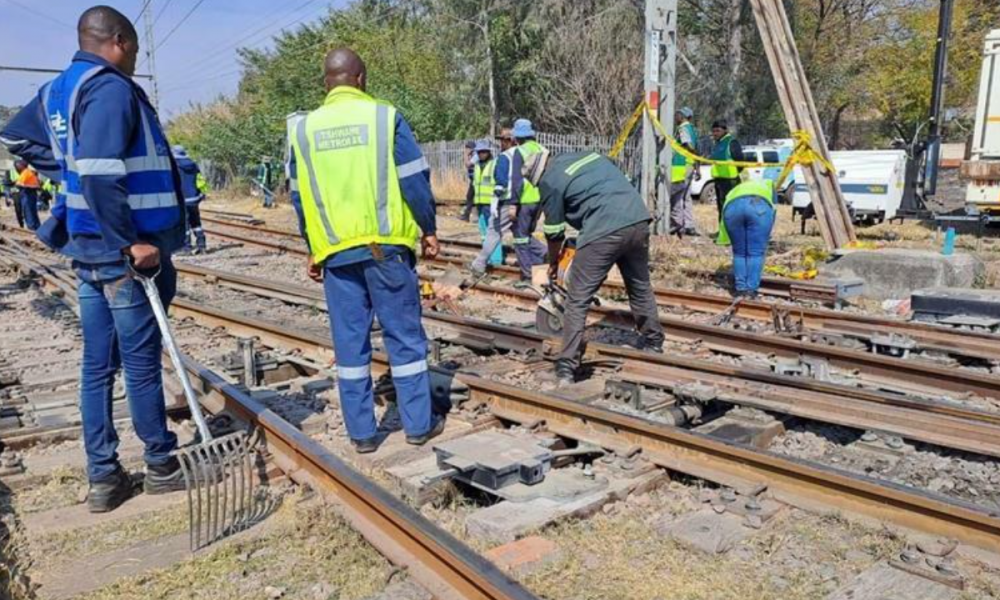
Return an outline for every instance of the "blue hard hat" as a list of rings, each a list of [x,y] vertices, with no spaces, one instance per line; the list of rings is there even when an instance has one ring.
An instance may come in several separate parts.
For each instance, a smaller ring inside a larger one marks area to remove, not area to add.
[[[492,152],[492,146],[488,140],[480,140],[475,143],[474,150],[476,153],[484,151]]]
[[[174,145],[171,149],[173,154],[178,155],[182,155],[186,154],[186,149],[181,145]]]
[[[689,119],[693,118],[694,114],[693,110],[688,107],[683,107],[678,111],[684,118]]]
[[[513,136],[516,138],[523,138],[534,137],[536,133],[530,120],[521,118],[515,121],[513,129]]]

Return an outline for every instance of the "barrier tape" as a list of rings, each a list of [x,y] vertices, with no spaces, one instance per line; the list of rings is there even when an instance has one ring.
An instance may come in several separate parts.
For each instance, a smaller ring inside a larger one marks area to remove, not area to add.
[[[811,135],[802,129],[792,132],[794,143],[793,151],[785,163],[768,163],[748,161],[718,160],[703,157],[690,151],[668,133],[646,101],[644,100],[637,107],[626,123],[608,155],[613,159],[618,157],[642,116],[646,114],[661,137],[668,141],[673,151],[696,163],[752,168],[784,167],[775,185],[778,190],[796,165],[808,166],[818,162],[831,173],[835,171],[834,166],[813,147]]]

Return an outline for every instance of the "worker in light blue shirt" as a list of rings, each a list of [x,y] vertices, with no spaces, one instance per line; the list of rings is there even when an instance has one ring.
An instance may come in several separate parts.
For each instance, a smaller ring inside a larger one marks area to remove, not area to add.
[[[176,290],[176,275],[170,255],[181,247],[185,225],[184,205],[178,173],[157,114],[141,88],[133,82],[139,39],[129,19],[109,6],[96,6],[85,11],[78,22],[79,51],[64,72],[41,88],[37,96],[0,133],[0,142],[60,186],[50,215],[37,234],[46,244],[71,258],[78,281],[78,303],[84,343],[80,387],[80,406],[89,480],[88,507],[93,513],[113,510],[133,494],[133,480],[118,461],[113,398],[116,374],[123,366],[133,428],[145,446],[145,492],[155,494],[185,489],[184,478],[176,456],[177,437],[167,428],[161,369],[161,337],[153,312],[140,283],[130,276],[128,261],[138,270],[153,275],[164,303],[168,305]]]

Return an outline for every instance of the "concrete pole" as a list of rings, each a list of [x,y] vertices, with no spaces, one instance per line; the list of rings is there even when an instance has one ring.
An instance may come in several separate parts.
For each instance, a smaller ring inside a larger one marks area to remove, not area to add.
[[[145,35],[144,45],[147,56],[148,69],[150,74],[151,90],[151,100],[154,108],[158,111],[159,107],[158,86],[156,77],[155,44],[153,24],[153,18],[152,1],[148,1],[146,5],[143,16]]]
[[[677,0],[646,0],[645,66],[644,71],[644,97],[657,113],[658,118],[669,134],[673,136],[673,117],[675,110],[675,69],[677,53]],[[670,165],[672,156],[669,144],[658,142],[652,122],[647,118],[643,118],[643,150],[642,177],[640,191],[654,217],[654,233],[665,236],[669,230]]]

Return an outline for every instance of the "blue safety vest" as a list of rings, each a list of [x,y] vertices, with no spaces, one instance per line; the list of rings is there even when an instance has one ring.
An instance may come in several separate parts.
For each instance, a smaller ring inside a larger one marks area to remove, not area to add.
[[[139,100],[141,129],[131,142],[124,161],[113,159],[77,159],[75,155],[78,147],[73,126],[79,91],[87,81],[105,71],[113,72],[110,68],[79,60],[38,92],[45,112],[54,155],[64,175],[56,199],[56,207],[66,206],[66,227],[70,234],[100,234],[101,230],[83,195],[81,177],[85,175],[125,175],[132,222],[139,235],[162,232],[177,227],[182,218],[179,199],[176,192],[169,146],[154,109],[139,88],[136,95]]]

